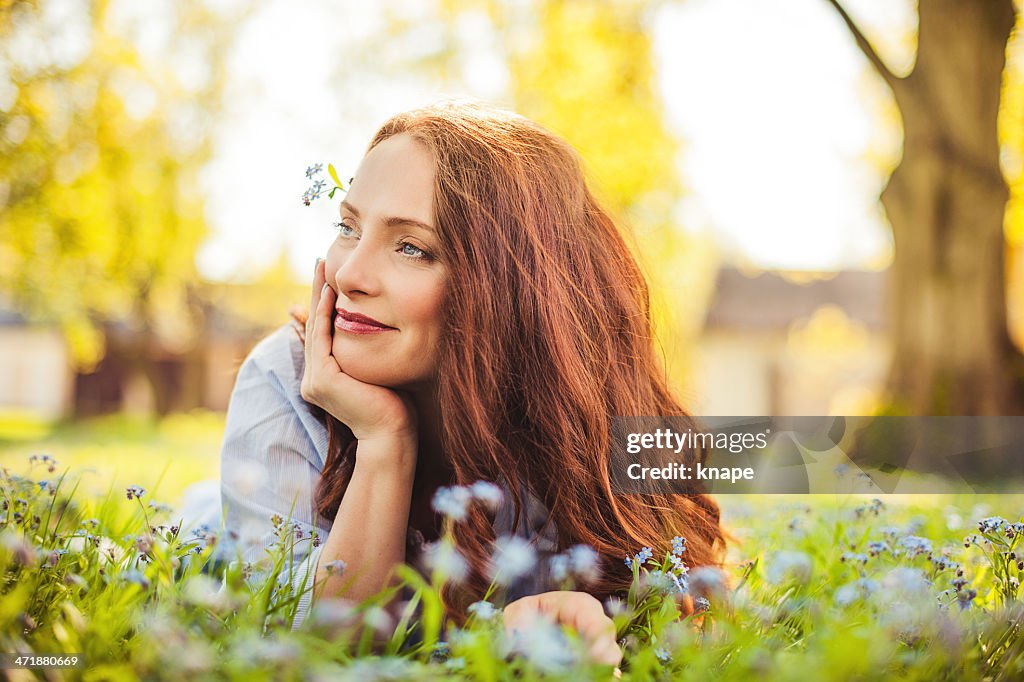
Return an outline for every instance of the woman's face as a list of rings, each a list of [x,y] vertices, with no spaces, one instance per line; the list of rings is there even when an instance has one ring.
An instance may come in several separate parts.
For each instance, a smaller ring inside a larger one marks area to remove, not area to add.
[[[413,388],[430,384],[434,379],[442,327],[441,306],[446,273],[438,257],[440,244],[433,223],[434,162],[427,148],[407,134],[398,134],[378,144],[364,156],[340,209],[339,233],[327,253],[325,268],[326,280],[337,292],[332,351],[344,372],[361,381],[394,388]]]

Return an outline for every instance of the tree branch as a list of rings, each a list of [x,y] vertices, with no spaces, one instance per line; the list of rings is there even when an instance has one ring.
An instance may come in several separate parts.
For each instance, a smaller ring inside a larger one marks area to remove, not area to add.
[[[894,92],[902,85],[902,79],[894,74],[885,64],[838,0],[828,0],[841,17],[854,38],[859,49]]]

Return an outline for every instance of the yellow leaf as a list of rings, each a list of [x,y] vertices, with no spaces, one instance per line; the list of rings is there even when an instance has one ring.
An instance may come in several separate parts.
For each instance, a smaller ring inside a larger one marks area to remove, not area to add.
[[[337,186],[344,189],[344,187],[339,179],[335,169],[332,164],[328,164],[328,171],[330,176]]]

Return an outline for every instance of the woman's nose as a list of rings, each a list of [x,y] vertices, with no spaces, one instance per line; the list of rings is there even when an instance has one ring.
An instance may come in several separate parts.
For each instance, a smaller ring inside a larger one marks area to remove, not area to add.
[[[375,263],[375,255],[369,240],[361,240],[343,259],[336,272],[335,281],[339,293],[347,295],[355,294],[374,295],[379,294],[379,265]]]

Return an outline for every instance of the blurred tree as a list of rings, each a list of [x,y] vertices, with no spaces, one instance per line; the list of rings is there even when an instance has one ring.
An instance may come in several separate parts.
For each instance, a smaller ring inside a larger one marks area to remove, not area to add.
[[[838,0],[828,0],[848,27],[861,51],[892,90],[902,120],[904,136],[902,157],[880,197],[893,229],[895,250],[891,274],[891,323],[894,352],[888,383],[892,404],[897,411],[926,415],[1024,414],[1024,362],[1012,342],[1007,327],[1004,220],[1009,190],[1000,167],[1000,141],[998,126],[1007,45],[1016,15],[1013,0],[919,0],[916,62],[908,76],[897,76],[887,66]]]
[[[110,346],[150,381],[157,413],[164,414],[176,407],[174,394],[188,402],[153,361],[162,352],[189,353],[199,346],[203,323],[196,288],[194,254],[206,231],[197,175],[208,154],[211,115],[218,105],[227,30],[237,17],[214,12],[200,0],[141,5],[103,0],[74,4],[43,1],[0,3],[0,289],[31,321],[58,323],[65,332],[77,370],[87,373],[99,363]]]

